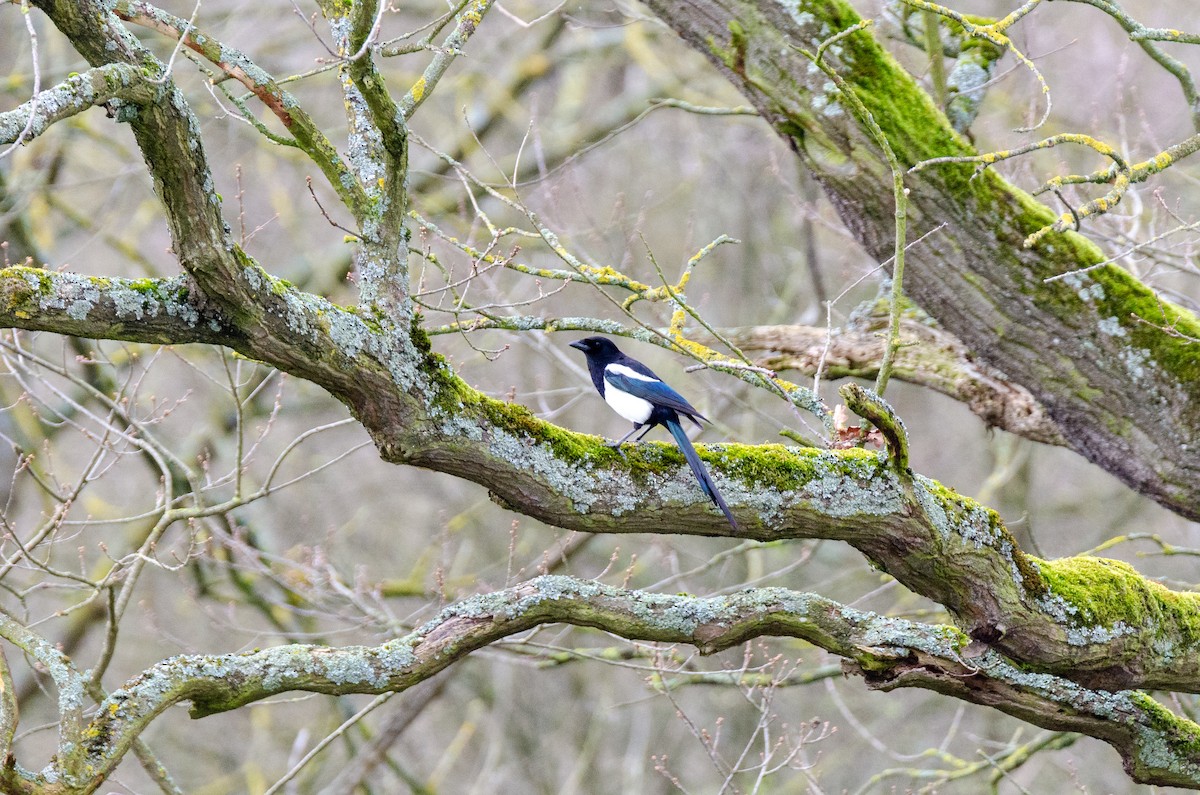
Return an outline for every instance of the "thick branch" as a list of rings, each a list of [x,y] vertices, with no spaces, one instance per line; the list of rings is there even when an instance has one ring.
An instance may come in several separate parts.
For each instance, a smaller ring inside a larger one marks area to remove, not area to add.
[[[1049,234],[1033,249],[1022,248],[1026,237],[1054,222],[1054,213],[989,170],[973,179],[970,165],[944,165],[907,177],[909,224],[918,236],[944,223],[945,228],[911,251],[915,263],[905,290],[974,353],[1029,389],[1057,424],[1068,444],[1136,489],[1189,518],[1200,518],[1200,460],[1193,443],[1200,434],[1200,359],[1188,338],[1200,338],[1200,323],[1191,315],[1164,302],[1122,269],[1112,265],[1049,284],[1044,279],[1105,261],[1098,248],[1076,233]],[[889,174],[869,136],[842,107],[842,99],[793,47],[813,48],[859,20],[843,0],[803,0],[798,7],[752,0],[649,0],[650,8],[695,48],[707,54],[797,152],[820,181],[845,222],[871,254],[883,261],[891,252],[893,226]],[[842,39],[827,55],[882,127],[892,149],[906,167],[935,157],[973,155],[911,78],[863,31]]]
[[[364,180],[377,205],[363,224],[364,245],[357,261],[361,301],[364,306],[378,307],[387,318],[399,324],[407,323],[411,316],[412,305],[408,290],[408,250],[404,224],[408,213],[408,177],[409,135],[405,116],[391,95],[373,60],[380,7],[376,0],[360,0],[349,7],[347,38],[341,43],[339,19],[334,18],[334,27],[345,55],[351,59],[343,67],[346,102],[353,134],[363,139],[357,145],[373,153],[371,169],[380,169],[374,180]],[[326,13],[332,13],[337,4],[326,3]]]
[[[1141,693],[1089,691],[1054,677],[1025,674],[990,652],[968,662],[960,656],[967,640],[951,627],[925,625],[862,612],[816,595],[775,588],[748,590],[733,595],[708,598],[644,593],[565,577],[545,576],[503,591],[477,596],[452,606],[415,632],[377,647],[284,646],[243,655],[179,656],[158,664],[113,693],[100,707],[88,730],[87,761],[100,780],[116,765],[134,737],[169,706],[190,700],[194,718],[214,714],[281,693],[303,691],[331,694],[374,693],[404,690],[432,676],[477,649],[543,624],[560,623],[597,628],[628,639],[692,644],[707,654],[765,635],[799,637],[845,658],[877,689],[917,686],[999,709],[1046,728],[1082,732],[1106,741],[1119,751],[1132,775],[1141,782],[1200,785],[1200,727],[1173,715]]]
[[[1032,668],[1068,677],[1095,688],[1148,687],[1200,691],[1200,634],[1192,629],[1200,619],[1200,595],[1172,592],[1143,578],[1124,564],[1088,558],[1043,562],[1026,558],[993,512],[925,478],[899,472],[877,454],[856,450],[834,452],[772,446],[723,445],[700,450],[743,528],[736,536],[767,540],[783,538],[830,538],[849,542],[910,589],[946,606],[966,632]],[[734,533],[697,490],[682,456],[669,444],[636,444],[623,458],[596,439],[571,434],[539,421],[522,408],[490,400],[465,386],[434,357],[422,367],[439,384],[427,392],[427,406],[394,407],[385,426],[370,426],[384,457],[445,472],[485,485],[502,504],[555,525],[585,532],[645,532],[730,536]],[[425,418],[415,425],[405,423],[414,413]],[[1177,651],[1161,655],[1164,643]]]

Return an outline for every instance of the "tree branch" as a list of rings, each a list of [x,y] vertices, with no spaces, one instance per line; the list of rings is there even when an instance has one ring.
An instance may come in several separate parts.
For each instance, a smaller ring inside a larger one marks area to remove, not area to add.
[[[900,322],[902,345],[896,356],[894,378],[933,389],[961,402],[988,425],[1046,444],[1066,445],[1058,429],[1042,407],[1027,390],[987,364],[975,360],[962,343],[922,314],[907,314]],[[883,342],[877,334],[887,328],[887,316],[873,312],[865,315],[856,313],[847,326],[834,329],[800,326],[764,326],[728,330],[728,337],[761,366],[774,370],[796,370],[812,377],[823,364],[823,378],[859,377],[874,378],[883,354]]]
[[[125,100],[139,105],[151,102],[158,90],[147,83],[139,70],[129,64],[107,64],[70,77],[65,81],[40,93],[31,100],[12,110],[0,113],[0,144],[28,141],[40,135],[53,124],[115,99]]]
[[[183,277],[168,279],[127,279],[92,277],[21,266],[0,269],[0,327],[44,331],[96,339],[111,339],[156,344],[209,343],[238,347],[239,334],[209,307],[200,302]]]
[[[492,5],[492,0],[467,0],[463,10],[455,17],[456,26],[435,54],[421,76],[400,101],[399,110],[407,120],[431,93],[456,58],[462,54],[462,49],[480,24]]]
[[[1000,709],[1044,728],[1082,732],[1106,741],[1121,754],[1132,777],[1145,783],[1200,785],[1200,727],[1176,716],[1140,692],[1094,692],[1054,677],[1024,673],[990,652],[966,661],[961,654],[968,640],[952,627],[929,625],[862,612],[817,595],[778,588],[752,589],[728,596],[704,598],[633,591],[562,576],[544,576],[506,590],[480,595],[444,609],[439,616],[408,635],[375,647],[283,646],[242,655],[180,656],[159,663],[109,695],[86,730],[86,765],[98,784],[116,765],[134,740],[155,717],[174,704],[190,701],[194,718],[227,711],[270,696],[296,691],[339,694],[403,691],[431,677],[480,648],[541,625],[557,623],[593,627],[632,640],[691,644],[708,655],[763,635],[801,638],[846,659],[876,689],[920,687]]]
[[[409,133],[405,116],[391,95],[373,60],[376,47],[377,21],[382,12],[378,0],[360,0],[350,5],[347,20],[335,15],[348,12],[334,3],[324,2],[322,8],[332,19],[340,46],[348,60],[343,67],[343,84],[352,132],[360,150],[372,152],[373,179],[363,179],[368,191],[376,200],[376,205],[363,224],[364,244],[357,263],[361,302],[364,306],[378,307],[388,321],[403,325],[411,320],[412,308],[408,278],[408,250],[405,223],[408,213],[408,181]]]
[[[739,519],[741,539],[824,538],[847,541],[908,588],[945,605],[965,632],[1036,670],[1054,673],[1097,688],[1148,687],[1194,691],[1200,689],[1200,634],[1191,629],[1200,618],[1200,595],[1170,591],[1145,579],[1125,564],[1084,557],[1042,562],[1023,555],[995,513],[919,475],[902,477],[878,455],[860,450],[832,451],[776,446],[722,445],[700,449]],[[538,421],[521,407],[497,403],[459,387],[456,398],[462,407],[453,421],[423,425],[421,432],[382,447],[385,457],[451,473],[486,486],[503,505],[558,526],[585,532],[645,532],[732,536],[733,532],[691,483],[685,463],[673,447],[657,443],[635,445],[624,460],[598,440],[567,433]],[[1166,659],[1156,651],[1164,644],[1189,650]]]

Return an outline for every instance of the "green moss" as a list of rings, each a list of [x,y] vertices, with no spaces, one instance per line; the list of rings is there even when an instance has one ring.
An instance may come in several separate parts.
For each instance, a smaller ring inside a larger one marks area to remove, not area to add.
[[[1115,318],[1129,335],[1129,345],[1149,352],[1150,358],[1163,370],[1182,383],[1200,382],[1200,361],[1194,340],[1200,339],[1200,323],[1195,316],[1163,300],[1124,269],[1112,264],[1089,272],[1086,277],[1094,286],[1092,303],[1098,316]],[[1045,284],[1044,279],[1104,261],[1106,257],[1092,241],[1079,234],[1063,233],[1047,236],[1037,245],[1039,269],[1025,283],[1027,292],[1041,306],[1060,318],[1079,318],[1082,300],[1076,287],[1067,279]],[[1026,193],[1008,185],[989,186],[988,195],[1006,192],[1016,200],[1021,211],[1017,219],[1019,230],[1026,236],[1053,222],[1056,218],[1048,208]],[[1169,328],[1174,333],[1164,334],[1161,328]]]
[[[420,369],[429,378],[432,388],[429,393],[435,412],[447,417],[457,416],[467,412],[482,415],[494,427],[506,430],[518,437],[536,444],[547,444],[560,461],[586,461],[608,465],[619,459],[621,455],[598,438],[570,432],[538,418],[525,406],[492,398],[474,389],[456,375],[440,354],[433,351],[428,336],[420,325],[422,318],[415,316],[410,326],[411,341],[421,357]],[[652,463],[645,455],[629,455],[632,469],[645,468]]]
[[[423,328],[424,316],[418,311],[413,314],[409,327],[410,340],[418,352],[424,356],[432,355],[432,345],[428,335]]]
[[[1130,691],[1128,695],[1131,702],[1143,710],[1153,733],[1169,742],[1174,753],[1185,758],[1196,758],[1200,753],[1200,727],[1191,721],[1176,715],[1148,694],[1138,691]]]
[[[377,315],[358,306],[333,304],[329,304],[339,310],[355,316],[364,324],[371,333],[376,334],[380,334],[384,333],[384,326]]]
[[[1020,548],[1015,539],[1007,529],[998,513],[988,507],[989,520],[995,534],[1002,539],[1001,543],[1009,546],[1013,563],[1021,574],[1023,586],[1028,594],[1035,597],[1043,595],[1046,591],[1046,587],[1040,575],[1039,569],[1030,558]]]
[[[1129,332],[1132,346],[1148,350],[1157,365],[1180,381],[1192,383],[1200,381],[1200,360],[1195,341],[1200,338],[1200,324],[1195,316],[1163,300],[1121,267],[1109,266],[1092,272],[1088,275],[1104,289],[1104,296],[1097,301],[1098,310],[1120,319],[1124,328]],[[1164,334],[1160,328],[1170,328],[1174,333]],[[1134,316],[1148,322],[1139,322]]]
[[[858,449],[847,450],[834,453],[811,448],[791,448],[776,444],[753,445],[735,444],[723,444],[718,455],[702,452],[702,457],[718,459],[721,464],[722,474],[742,480],[747,485],[769,488],[781,492],[790,492],[818,475],[819,459],[834,456],[843,460],[869,462],[874,465],[878,465],[878,459],[873,453]]]
[[[739,74],[745,74],[745,58],[747,47],[747,32],[738,20],[731,20],[728,25],[730,33],[730,45],[728,49],[721,48],[710,42],[713,52],[718,55],[728,68]]]
[[[462,384],[463,389],[470,391],[464,395],[464,405],[470,407],[472,403],[491,423],[516,435],[550,447],[557,458],[566,461],[583,461],[588,460],[609,463],[620,457],[618,453],[592,437],[565,431],[537,417],[523,405],[505,402],[488,397]]]
[[[1172,591],[1157,583],[1146,579],[1127,563],[1084,555],[1051,561],[1038,561],[1038,569],[1049,593],[1062,599],[1069,607],[1070,615],[1066,617],[1078,626],[1113,627],[1121,623],[1133,628],[1155,625],[1178,627],[1179,636],[1175,640],[1188,647],[1200,642],[1200,594]]]

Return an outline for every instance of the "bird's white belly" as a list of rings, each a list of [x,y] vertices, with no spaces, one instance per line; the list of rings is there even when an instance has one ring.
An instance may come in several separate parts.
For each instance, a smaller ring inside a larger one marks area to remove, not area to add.
[[[648,401],[619,390],[608,385],[605,390],[604,399],[615,412],[624,418],[636,424],[643,424],[648,421],[654,406]]]

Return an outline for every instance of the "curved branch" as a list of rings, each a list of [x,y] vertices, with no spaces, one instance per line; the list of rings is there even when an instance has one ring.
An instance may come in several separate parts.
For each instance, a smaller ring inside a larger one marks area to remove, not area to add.
[[[115,99],[125,100],[136,104],[146,104],[154,99],[157,89],[146,82],[141,71],[128,64],[107,64],[70,77],[65,81],[40,93],[36,97],[12,110],[0,113],[0,144],[28,141],[40,135],[53,124]]]
[[[69,658],[52,643],[30,630],[5,612],[0,611],[0,636],[30,656],[49,673],[58,692],[58,715],[59,727],[58,760],[65,775],[75,777],[82,771],[82,744],[84,736],[85,679],[75,668]],[[30,775],[9,763],[10,757],[6,758],[1,775],[13,774],[23,777]],[[15,713],[5,718],[15,721]],[[11,693],[6,700],[12,700]]]
[[[911,475],[908,438],[903,422],[891,406],[876,393],[865,389],[856,383],[849,383],[839,388],[839,393],[849,409],[862,418],[867,420],[879,430],[886,441],[889,457],[896,472],[901,478]]]
[[[445,472],[486,486],[500,504],[560,527],[587,532],[644,532],[731,536],[756,539],[819,538],[845,540],[910,589],[945,605],[965,632],[1034,669],[1061,675],[1095,688],[1148,687],[1200,691],[1200,595],[1174,592],[1146,580],[1126,565],[1087,557],[1041,562],[1023,555],[996,514],[926,478],[897,472],[885,458],[861,450],[827,451],[771,445],[724,445],[700,448],[742,528],[736,534],[695,487],[683,458],[673,447],[658,442],[633,445],[624,458],[595,438],[570,433],[536,419],[526,409],[487,398],[458,381],[439,358],[430,356],[421,368],[434,382],[402,404],[394,404],[386,427],[369,425],[384,458]],[[1165,644],[1177,651],[1167,659],[1157,651]]]
[[[419,630],[376,647],[283,646],[242,655],[182,656],[163,661],[109,695],[87,729],[86,758],[98,781],[115,767],[132,742],[155,717],[174,704],[190,700],[193,718],[224,712],[273,695],[295,691],[374,694],[408,689],[487,645],[543,624],[560,623],[597,628],[628,639],[691,644],[707,654],[765,635],[801,638],[845,658],[876,690],[915,686],[994,707],[1046,728],[1081,732],[1109,742],[1122,756],[1132,776],[1142,782],[1200,785],[1200,727],[1172,714],[1140,692],[1093,692],[1054,677],[1026,674],[990,652],[966,661],[961,655],[966,639],[952,627],[929,625],[862,612],[817,595],[774,588],[748,590],[733,595],[704,598],[633,591],[567,577],[543,576],[512,588],[475,597],[449,607]]]

